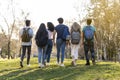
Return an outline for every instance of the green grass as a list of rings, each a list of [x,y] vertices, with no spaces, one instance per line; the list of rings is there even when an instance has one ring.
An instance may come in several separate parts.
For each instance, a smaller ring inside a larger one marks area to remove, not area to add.
[[[97,64],[95,65],[85,66],[85,61],[83,60],[78,60],[77,63],[78,65],[75,67],[74,67],[70,65],[71,61],[70,59],[65,59],[65,67],[60,67],[56,65],[56,59],[52,59],[51,61],[51,65],[49,67],[41,68],[43,69],[39,68],[38,67],[37,58],[31,58],[31,66],[29,67],[26,66],[26,57],[24,63],[24,68],[19,69],[19,59],[11,60],[0,60],[0,80],[120,80],[120,65],[119,63],[107,62],[97,62]]]

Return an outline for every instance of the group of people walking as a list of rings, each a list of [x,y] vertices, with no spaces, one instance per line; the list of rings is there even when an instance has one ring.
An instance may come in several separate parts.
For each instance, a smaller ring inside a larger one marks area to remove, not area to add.
[[[47,26],[46,27],[45,23],[41,23],[35,35],[35,40],[38,50],[38,64],[40,68],[45,67],[45,66],[50,64],[50,58],[53,46],[54,45],[56,45],[57,55],[57,65],[64,67],[64,63],[65,49],[66,45],[70,45],[71,47],[71,57],[72,59],[71,64],[74,66],[78,65],[76,63],[76,62],[78,58],[78,51],[80,47],[80,46],[84,45],[84,49],[86,60],[86,64],[84,65],[90,65],[89,57],[88,55],[88,51],[90,50],[92,57],[92,63],[95,64],[95,59],[94,42],[94,35],[96,38],[95,27],[91,25],[92,19],[87,19],[87,24],[88,25],[84,26],[83,30],[81,30],[81,26],[76,22],[74,22],[70,28],[70,31],[68,26],[63,24],[64,21],[63,18],[58,18],[57,20],[59,24],[56,26],[51,22],[47,22]],[[22,52],[20,60],[20,67],[23,67],[23,62],[26,51],[27,51],[27,65],[30,66],[30,62],[31,48],[33,35],[33,31],[31,27],[30,29],[30,20],[26,20],[25,22],[26,26],[20,30],[21,44],[22,48]],[[56,36],[57,33],[57,38]]]

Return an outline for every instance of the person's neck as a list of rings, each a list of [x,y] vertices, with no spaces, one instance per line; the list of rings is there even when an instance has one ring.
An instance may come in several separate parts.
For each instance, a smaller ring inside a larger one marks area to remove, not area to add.
[[[59,23],[59,25],[62,25],[64,23]]]
[[[87,24],[89,26],[92,24]]]
[[[31,26],[27,26],[25,27],[29,27]]]

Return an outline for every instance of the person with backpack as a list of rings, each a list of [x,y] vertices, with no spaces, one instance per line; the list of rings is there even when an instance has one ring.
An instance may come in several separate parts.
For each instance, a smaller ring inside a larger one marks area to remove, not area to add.
[[[55,44],[55,34],[57,33],[56,43],[57,53],[57,64],[63,67],[64,66],[64,62],[65,48],[67,39],[67,35],[68,37],[70,33],[69,34],[69,30],[68,26],[64,25],[63,22],[64,21],[63,18],[58,18],[59,26],[58,24],[55,28],[53,39]],[[61,51],[61,55],[60,57],[60,53]],[[61,56],[61,60],[60,62],[60,58]]]
[[[27,48],[27,65],[30,66],[30,59],[31,51],[32,39],[33,35],[33,31],[30,27],[31,20],[30,22],[30,20],[26,20],[25,22],[26,26],[20,30],[21,43],[22,47],[21,46],[22,52],[20,60],[20,67],[23,67],[23,62],[26,51]]]
[[[81,26],[76,22],[75,21],[71,27],[71,54],[72,60],[71,64],[74,66],[78,65],[76,63],[76,62],[78,58],[78,52],[80,45],[81,33],[80,29],[81,31]]]
[[[47,61],[46,65],[49,65],[50,61],[51,51],[52,53],[53,42],[53,38],[54,26],[52,22],[47,22],[48,31],[47,29],[48,33],[48,40],[46,52],[45,59],[46,63]]]
[[[46,63],[45,65],[45,59],[46,49],[48,41],[48,30],[47,32],[46,27],[44,23],[41,23],[38,30],[37,30],[35,38],[36,44],[38,48],[38,60],[39,68],[45,67]]]
[[[83,30],[82,31],[82,41],[84,45],[84,49],[86,60],[86,64],[84,65],[90,65],[89,59],[88,52],[90,49],[92,60],[93,66],[95,63],[95,57],[94,44],[94,36],[96,39],[97,40],[96,32],[95,27],[91,25],[92,19],[88,18],[90,19],[87,19],[87,26],[84,26]]]

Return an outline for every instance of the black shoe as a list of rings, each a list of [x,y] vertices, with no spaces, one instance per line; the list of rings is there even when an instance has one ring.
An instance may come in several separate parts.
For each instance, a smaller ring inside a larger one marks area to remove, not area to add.
[[[73,60],[71,63],[72,66],[76,66],[76,65]]]
[[[44,66],[46,66],[46,62],[44,62]]]
[[[87,66],[88,66],[91,64],[89,63],[84,64]]]
[[[21,61],[20,62],[20,67],[23,68],[23,65]]]
[[[92,64],[95,65],[96,64],[95,61],[96,60],[92,60]]]
[[[72,60],[71,65],[74,66],[74,62]]]

